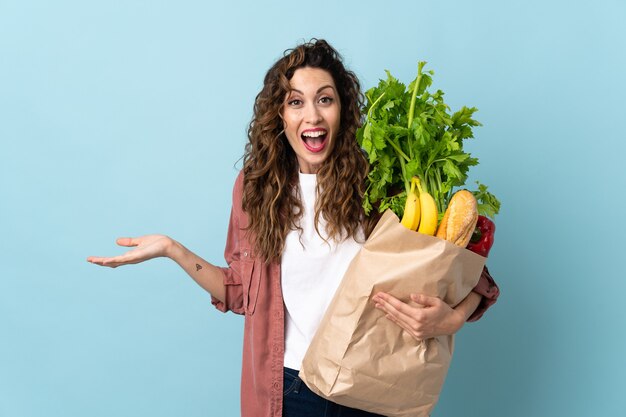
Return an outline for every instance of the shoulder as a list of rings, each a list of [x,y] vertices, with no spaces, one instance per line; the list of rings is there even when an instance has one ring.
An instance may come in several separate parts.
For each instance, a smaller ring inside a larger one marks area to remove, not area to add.
[[[233,188],[232,197],[232,213],[237,220],[238,224],[241,229],[246,229],[248,226],[248,217],[246,212],[243,207],[244,178],[244,173],[242,168],[239,172],[235,180]]]
[[[243,188],[244,176],[244,170],[242,169],[240,169],[235,180],[235,187],[238,187]]]

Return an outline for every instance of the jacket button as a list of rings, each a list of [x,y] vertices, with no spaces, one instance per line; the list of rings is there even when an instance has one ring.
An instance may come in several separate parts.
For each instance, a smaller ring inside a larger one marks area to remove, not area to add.
[[[245,258],[246,257],[248,256],[248,252],[246,251],[245,250],[243,254]]]
[[[273,385],[273,389],[277,391],[281,388],[280,385],[280,383],[278,382],[274,382]]]

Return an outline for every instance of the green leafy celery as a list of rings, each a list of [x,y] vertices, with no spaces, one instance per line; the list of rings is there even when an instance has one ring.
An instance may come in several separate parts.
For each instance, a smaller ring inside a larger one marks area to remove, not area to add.
[[[444,94],[440,89],[433,93],[427,90],[432,84],[433,71],[423,71],[426,62],[419,62],[417,78],[407,87],[386,71],[387,78],[366,92],[366,104],[363,110],[365,117],[364,123],[357,133],[357,140],[368,156],[370,169],[363,206],[368,214],[375,208],[380,212],[390,208],[401,218],[412,176],[418,176],[424,189],[432,195],[442,216],[454,191],[465,184],[469,168],[478,164],[478,160],[463,150],[463,141],[474,137],[472,128],[481,124],[472,117],[478,109],[464,107],[450,115],[450,109],[444,102]],[[479,183],[479,190],[474,192],[479,202],[479,213],[492,217],[498,212],[500,204],[496,197],[487,192],[487,187]]]

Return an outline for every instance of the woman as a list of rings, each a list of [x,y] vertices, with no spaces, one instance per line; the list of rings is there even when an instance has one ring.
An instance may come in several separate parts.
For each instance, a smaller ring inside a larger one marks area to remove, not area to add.
[[[307,347],[347,267],[378,219],[365,217],[361,204],[368,164],[355,139],[361,120],[362,95],[356,75],[345,69],[337,52],[324,40],[316,40],[287,51],[266,74],[263,88],[256,98],[253,118],[249,127],[243,167],[234,185],[233,201],[225,253],[228,268],[221,268],[210,264],[167,236],[157,235],[118,239],[117,244],[136,248],[120,256],[108,258],[90,257],[88,261],[105,266],[115,267],[164,256],[173,259],[201,286],[211,294],[213,303],[219,310],[245,314],[241,403],[243,417],[327,415],[369,416],[373,414],[336,405],[313,394],[296,376]],[[456,333],[466,320],[477,320],[498,296],[498,288],[485,272],[474,291],[454,309],[435,297],[412,294],[413,304],[404,303],[387,294],[377,294],[373,301],[389,318],[417,339]]]

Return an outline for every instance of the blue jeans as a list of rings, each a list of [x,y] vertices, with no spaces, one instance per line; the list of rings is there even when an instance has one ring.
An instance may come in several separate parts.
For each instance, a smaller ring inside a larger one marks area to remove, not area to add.
[[[312,392],[298,376],[299,371],[288,368],[284,368],[283,409],[283,417],[384,417],[379,415],[339,405],[323,398]]]

